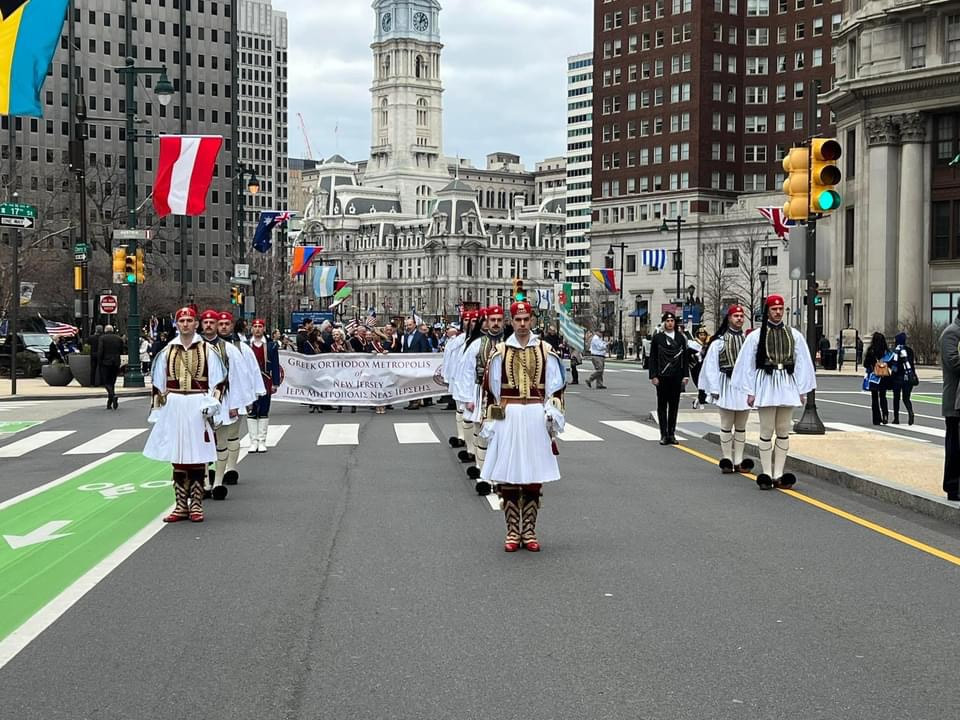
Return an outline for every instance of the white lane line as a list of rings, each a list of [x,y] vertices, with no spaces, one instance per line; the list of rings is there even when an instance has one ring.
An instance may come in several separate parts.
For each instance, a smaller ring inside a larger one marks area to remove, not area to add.
[[[165,526],[160,515],[154,520],[72,584],[24,623],[15,631],[0,642],[0,670],[4,666],[110,573]],[[59,484],[68,480],[72,476],[67,476],[37,490],[42,490],[54,484]],[[95,464],[111,459],[117,454],[102,459]],[[77,472],[84,472],[93,466],[89,465]],[[170,510],[164,510],[164,516]]]
[[[586,442],[603,441],[603,438],[593,434],[573,425],[568,422],[565,426],[564,432],[558,435],[559,439],[569,442]]]
[[[117,429],[111,430],[64,453],[66,455],[101,454],[109,452],[124,443],[145,432],[147,428],[132,428],[128,429]]]
[[[875,430],[864,427],[846,423],[836,422],[825,422],[824,425],[829,429],[846,432],[856,432],[885,433],[881,430]],[[923,443],[929,443],[929,441],[915,437],[903,436],[902,439]]]
[[[4,446],[0,448],[0,458],[20,457],[31,451],[45,446],[57,441],[74,433],[73,429],[66,431],[42,431],[30,436]]]
[[[601,423],[616,429],[646,440],[655,441],[659,441],[660,437],[659,430],[649,425],[635,421],[601,421]]]
[[[284,435],[291,426],[289,425],[269,425],[267,434],[266,443],[268,448],[276,447]],[[249,435],[245,435],[240,441],[241,449],[238,458],[238,463],[246,457],[249,453]]]
[[[611,393],[611,396],[614,397],[630,397],[630,395],[628,394],[623,394]]]
[[[892,431],[900,433],[917,433],[939,438],[945,438],[945,428],[933,428],[917,425],[891,425],[889,424],[885,426],[888,431]]]
[[[820,395],[818,391],[817,396],[817,401],[826,403],[835,404],[864,409],[869,411],[872,407],[868,404],[866,405],[855,403],[845,402],[841,401],[824,399],[820,399]],[[932,416],[916,413],[914,417],[917,417],[934,420],[942,422],[943,418],[940,416]]]
[[[485,498],[493,511],[500,511],[499,496],[494,493],[486,495]]]
[[[359,445],[359,440],[358,436],[360,423],[345,424],[325,424],[322,429],[317,442],[317,446],[355,445]]]
[[[440,441],[430,427],[429,423],[394,423],[394,428],[397,438],[399,444],[439,444]]]

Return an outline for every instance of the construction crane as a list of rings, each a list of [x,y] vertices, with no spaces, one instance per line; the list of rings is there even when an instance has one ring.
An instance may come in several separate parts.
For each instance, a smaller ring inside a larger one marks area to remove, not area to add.
[[[301,113],[298,112],[297,114],[302,133],[305,141],[308,159],[312,160],[314,159],[312,150],[308,136],[306,127],[304,119]]]

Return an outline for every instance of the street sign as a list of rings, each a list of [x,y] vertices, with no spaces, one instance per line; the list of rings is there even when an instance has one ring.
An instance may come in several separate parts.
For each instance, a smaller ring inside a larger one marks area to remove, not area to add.
[[[0,215],[0,226],[19,227],[23,229],[28,229],[33,227],[35,223],[34,219],[29,217],[20,217],[16,216]]]
[[[238,276],[229,278],[229,282],[234,285],[243,285],[248,286],[252,285],[252,281],[248,279]]]
[[[122,240],[141,240],[146,241],[151,239],[151,229],[114,229],[112,235],[113,241]]]
[[[0,203],[0,215],[36,219],[37,213],[36,207],[27,204],[13,203]]]
[[[118,305],[117,297],[113,295],[105,295],[100,297],[100,310],[102,314],[107,314],[111,315],[117,313]]]
[[[249,279],[249,264],[235,264],[234,269],[234,277],[238,279]]]

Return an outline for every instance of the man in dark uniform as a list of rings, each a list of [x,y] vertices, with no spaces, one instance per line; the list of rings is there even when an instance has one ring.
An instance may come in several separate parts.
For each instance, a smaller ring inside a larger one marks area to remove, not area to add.
[[[649,364],[649,374],[651,382],[656,388],[658,403],[658,421],[661,434],[660,445],[679,444],[675,434],[680,398],[688,379],[687,337],[676,329],[676,316],[668,311],[662,315],[662,330],[652,338]]]
[[[940,338],[940,352],[943,375],[942,402],[942,414],[945,420],[945,457],[943,487],[949,501],[960,501],[960,393],[957,388],[960,383],[960,303],[957,304],[958,317],[945,328]]]
[[[122,362],[124,344],[121,338],[115,334],[113,325],[107,325],[98,343],[97,363],[103,384],[107,391],[108,395],[107,409],[118,409],[118,402],[115,391],[115,384]]]

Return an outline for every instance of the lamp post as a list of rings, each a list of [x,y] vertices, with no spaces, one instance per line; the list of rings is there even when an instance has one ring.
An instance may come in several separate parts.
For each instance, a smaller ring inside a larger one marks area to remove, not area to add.
[[[162,106],[167,106],[173,97],[174,87],[167,77],[166,67],[136,67],[133,57],[126,57],[124,66],[114,69],[123,79],[125,86],[126,152],[126,189],[128,229],[135,229],[137,224],[135,140],[139,137],[152,137],[152,134],[138,135],[135,130],[136,110],[134,91],[138,76],[160,74],[160,78],[153,89]],[[128,362],[123,387],[144,387],[144,379],[140,370],[139,353],[140,320],[138,302],[138,285],[135,281],[129,284],[129,309],[127,331]],[[127,49],[131,47],[132,9],[129,0],[126,7]],[[129,239],[128,254],[136,255],[137,239]]]
[[[605,257],[612,267],[614,259],[614,248],[620,248],[620,272],[619,295],[618,307],[619,311],[618,350],[617,355],[618,359],[624,359],[625,350],[623,332],[623,295],[624,257],[626,246],[625,242],[618,244],[611,244]]]
[[[255,195],[260,189],[260,184],[253,167],[240,163],[237,167],[237,175],[238,187],[242,188],[245,180],[247,181],[247,189],[251,195]],[[243,189],[240,189],[238,195],[237,202],[238,214],[236,222],[239,241],[239,261],[241,264],[245,262],[245,250],[246,244],[243,232],[243,223],[245,214]]]
[[[660,232],[668,232],[670,228],[669,226],[672,222],[676,224],[677,240],[676,258],[675,260],[677,277],[676,280],[676,301],[682,303],[681,284],[682,264],[681,235],[682,225],[688,221],[678,214],[677,218],[671,219],[664,218],[659,229]]]
[[[761,289],[760,308],[762,313],[764,308],[766,299],[766,287],[769,275],[766,268],[762,267],[758,274],[758,278],[761,285]],[[754,313],[756,316],[756,311],[754,308]]]

